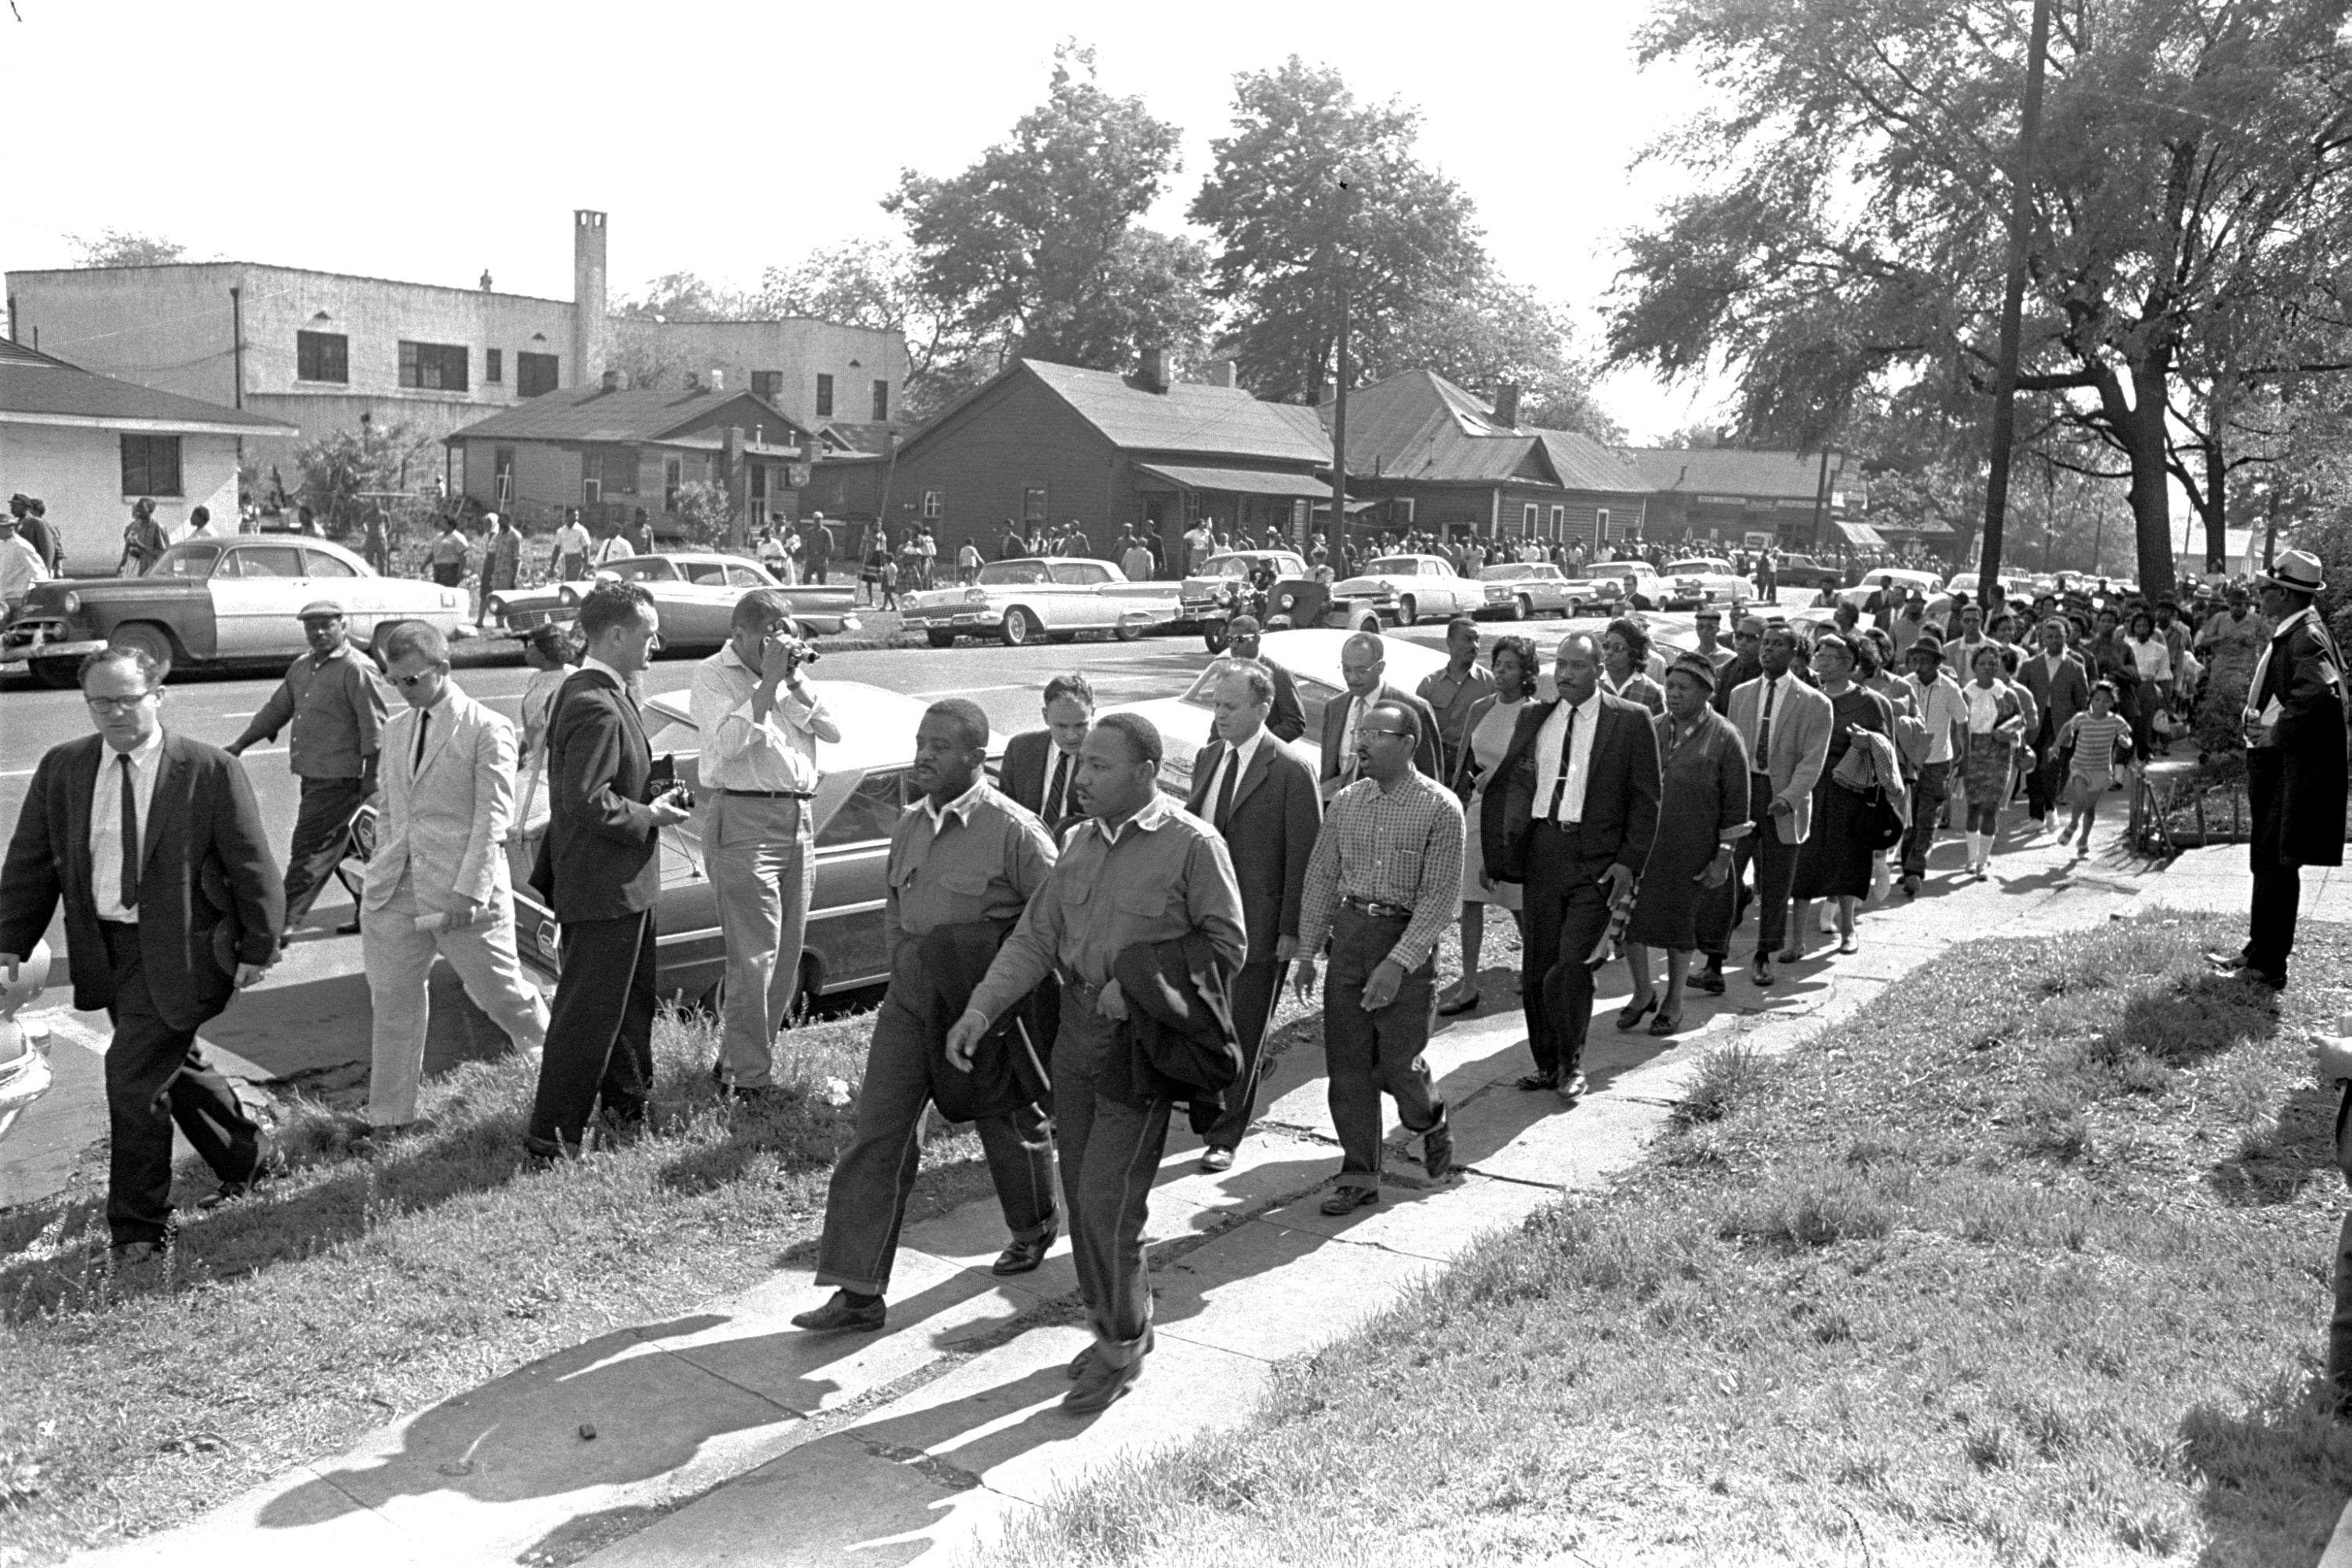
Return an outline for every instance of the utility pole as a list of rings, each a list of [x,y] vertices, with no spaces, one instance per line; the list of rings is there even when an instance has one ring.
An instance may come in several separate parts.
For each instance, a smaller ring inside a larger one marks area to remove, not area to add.
[[[1339,312],[1333,427],[1332,522],[1329,540],[1335,554],[1347,536],[1347,406],[1350,374],[1349,354],[1350,325],[1349,272],[1345,247],[1354,190],[1350,169],[1343,163],[1332,174],[1339,195],[1340,232],[1332,252]]]
[[[2013,175],[2007,277],[1998,353],[1985,519],[1981,534],[1979,602],[1990,602],[2000,567],[2004,518],[2014,436],[2014,402],[2021,351],[2022,300],[2032,214],[2032,188],[2036,157],[2050,23],[2050,0],[2035,0],[2032,19],[2016,170]]]

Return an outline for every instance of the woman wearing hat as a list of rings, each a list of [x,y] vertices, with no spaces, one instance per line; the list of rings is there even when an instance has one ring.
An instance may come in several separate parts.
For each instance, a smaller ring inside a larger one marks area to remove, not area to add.
[[[1496,690],[1475,700],[1466,713],[1465,743],[1453,783],[1456,795],[1464,801],[1467,821],[1479,822],[1486,784],[1507,751],[1518,720],[1535,693],[1539,664],[1532,639],[1507,635],[1497,639],[1489,659]],[[1461,922],[1462,975],[1452,994],[1440,999],[1437,1011],[1449,1016],[1463,1014],[1479,1006],[1479,962],[1486,905],[1503,907],[1517,921],[1524,903],[1521,883],[1491,879],[1485,869],[1481,834],[1466,835],[1463,870]]]
[[[1795,870],[1787,947],[1777,958],[1784,963],[1801,960],[1810,913],[1807,903],[1816,898],[1836,899],[1836,924],[1842,954],[1855,952],[1854,922],[1857,905],[1869,894],[1876,858],[1865,833],[1864,806],[1861,795],[1836,783],[1834,775],[1858,729],[1892,734],[1892,707],[1884,696],[1853,684],[1855,659],[1846,642],[1832,633],[1814,642],[1811,663],[1821,694],[1832,700],[1832,724],[1826,756],[1813,795],[1811,830]]]
[[[1685,987],[1693,951],[1701,945],[1700,917],[1719,903],[1704,896],[1731,876],[1736,843],[1750,831],[1749,761],[1739,730],[1710,706],[1718,677],[1711,658],[1686,652],[1668,666],[1664,689],[1664,711],[1652,720],[1663,773],[1656,832],[1624,937],[1634,992],[1617,1021],[1620,1029],[1632,1030],[1654,1005],[1649,1034],[1669,1037],[1681,1028]],[[1655,994],[1650,949],[1666,950],[1666,987],[1663,1003]]]

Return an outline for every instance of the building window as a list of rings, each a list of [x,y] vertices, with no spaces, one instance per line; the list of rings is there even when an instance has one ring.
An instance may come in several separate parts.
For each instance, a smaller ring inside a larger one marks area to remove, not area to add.
[[[779,371],[752,371],[751,374],[751,391],[754,396],[772,401],[780,398],[782,394],[783,374]]]
[[[1564,538],[1564,530],[1565,510],[1564,506],[1555,505],[1549,510],[1549,537],[1556,541]]]
[[[635,494],[637,487],[637,455],[635,447],[611,447],[591,455],[592,470],[601,478],[602,489],[606,494]]]
[[[888,421],[889,414],[889,384],[885,380],[877,380],[872,383],[872,420],[877,423]]]
[[[485,350],[485,384],[497,384],[503,383],[503,352],[497,348],[489,348]]]
[[[1526,502],[1523,506],[1520,533],[1527,537],[1535,537],[1538,534],[1540,509],[1538,504]]]
[[[927,489],[922,493],[921,514],[926,521],[938,521],[943,518],[943,491],[937,489]]]
[[[297,380],[348,384],[348,338],[342,334],[297,331]]]
[[[816,377],[815,416],[822,418],[834,416],[834,375],[821,373]]]
[[[1398,497],[1391,500],[1391,521],[1400,526],[1411,526],[1415,521],[1415,497]]]
[[[1595,510],[1595,542],[1605,542],[1610,535],[1610,512],[1608,509],[1602,508]]]
[[[513,503],[513,478],[515,466],[516,449],[509,446],[494,447],[494,473],[493,487],[496,505],[504,508]]]
[[[558,386],[558,355],[520,351],[517,355],[517,394],[524,397],[535,397],[553,392]]]
[[[398,345],[400,386],[406,388],[463,392],[468,389],[468,351],[465,346],[425,343],[401,341]]]
[[[1027,486],[1024,492],[1024,522],[1030,524],[1043,524],[1047,519],[1047,489],[1043,486]]]
[[[682,459],[672,458],[664,460],[664,507],[666,511],[673,514],[677,510],[683,468]]]
[[[181,437],[174,436],[123,435],[120,436],[122,492],[126,498],[182,496]]]

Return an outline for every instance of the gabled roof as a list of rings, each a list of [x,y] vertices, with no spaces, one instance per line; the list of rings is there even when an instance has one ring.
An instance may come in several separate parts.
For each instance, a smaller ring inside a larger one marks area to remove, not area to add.
[[[1503,424],[1476,395],[1434,372],[1418,370],[1401,373],[1349,395],[1348,466],[1350,473],[1435,483],[1494,484],[1527,479],[1581,490],[1640,494],[1652,489],[1633,465],[1611,448],[1580,434]],[[1327,421],[1333,406],[1327,403],[1321,412]]]
[[[13,418],[23,422],[220,434],[291,436],[296,426],[276,419],[91,373],[22,344],[0,339],[0,419]]]
[[[805,437],[807,433],[768,401],[742,390],[694,391],[606,390],[600,388],[561,390],[532,398],[463,427],[444,439],[449,442],[469,439],[546,440],[616,444],[652,442],[703,427],[736,404],[747,404],[771,436]]]
[[[877,455],[887,453],[891,436],[898,427],[887,423],[857,422],[830,420],[821,423],[817,434],[828,450],[852,454]]]
[[[1821,474],[1821,454],[1792,451],[1718,447],[1696,449],[1632,448],[1631,457],[1654,489],[1668,492],[1812,500],[1817,495]]]
[[[989,385],[1015,374],[1032,374],[1115,446],[1129,449],[1324,465],[1329,463],[1329,447],[1312,410],[1262,402],[1243,389],[1187,383],[1171,384],[1164,393],[1149,390],[1139,377],[1020,358]]]

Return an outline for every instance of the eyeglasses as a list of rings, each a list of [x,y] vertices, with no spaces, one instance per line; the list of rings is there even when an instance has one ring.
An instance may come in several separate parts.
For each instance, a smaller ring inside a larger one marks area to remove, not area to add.
[[[152,689],[136,695],[116,698],[85,697],[86,704],[94,714],[128,713],[157,693]]]
[[[396,685],[404,689],[414,689],[425,682],[429,677],[440,675],[438,669],[408,676],[399,676],[392,678]]]
[[[1360,727],[1358,731],[1359,736],[1374,735],[1407,738],[1407,732],[1388,729]]]

